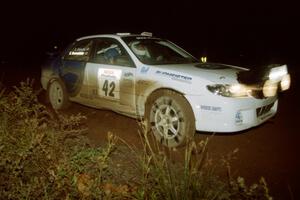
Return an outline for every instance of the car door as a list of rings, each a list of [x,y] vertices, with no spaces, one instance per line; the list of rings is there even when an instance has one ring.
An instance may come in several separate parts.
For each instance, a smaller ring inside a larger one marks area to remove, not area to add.
[[[84,83],[86,67],[86,64],[89,58],[92,46],[92,40],[88,39],[90,40],[82,40],[75,42],[73,46],[66,53],[62,60],[62,65],[60,71],[60,76],[63,81],[65,84],[69,97],[72,98],[76,97],[82,90],[88,90],[86,84]]]
[[[92,97],[93,104],[98,107],[102,107],[121,112],[128,113],[135,113],[135,79],[136,69],[134,64],[129,55],[120,42],[112,38],[96,38],[94,48],[90,62],[87,63],[87,79],[89,90],[89,97]]]

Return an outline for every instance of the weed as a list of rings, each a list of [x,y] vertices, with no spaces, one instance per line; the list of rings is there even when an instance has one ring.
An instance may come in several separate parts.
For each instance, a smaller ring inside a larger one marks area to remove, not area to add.
[[[115,138],[111,135],[107,136],[109,141],[107,147],[103,148],[98,148],[92,147],[87,139],[83,134],[87,130],[81,122],[86,118],[80,114],[73,116],[65,116],[59,113],[53,114],[47,111],[46,107],[38,102],[37,98],[38,92],[32,90],[32,81],[21,82],[20,87],[14,87],[13,91],[9,92],[2,89],[0,93],[0,155],[1,159],[0,164],[0,199],[84,199],[97,197],[99,200],[102,194],[100,186],[108,176],[106,172],[108,168],[107,164],[110,154],[114,149]]]
[[[231,174],[230,160],[236,155],[237,149],[222,159],[215,161],[209,156],[207,146],[209,139],[197,143],[191,139],[183,149],[170,149],[162,146],[153,139],[150,133],[146,132],[145,126],[141,124],[140,136],[143,143],[142,151],[109,132],[107,138],[107,145],[103,147],[93,147],[85,136],[88,129],[84,124],[86,117],[79,114],[70,116],[66,116],[60,113],[50,113],[45,106],[38,102],[38,97],[39,92],[32,89],[33,81],[27,80],[10,92],[6,91],[1,85],[0,99],[0,199],[108,199],[178,199],[183,200],[194,199],[217,200],[262,199],[271,200],[266,182],[263,177],[257,184],[247,186],[244,179],[240,177],[234,178]],[[216,170],[218,166],[226,167],[228,174],[228,181],[224,181],[217,176]],[[172,157],[183,153],[183,162],[174,162]],[[132,174],[126,181],[126,174]],[[118,170],[119,166],[123,167],[122,171]],[[121,157],[124,161],[119,165]],[[121,141],[117,148],[117,141]],[[129,167],[128,162],[133,162]]]
[[[243,178],[239,177],[235,179],[231,176],[230,169],[230,162],[235,156],[238,151],[238,148],[221,159],[217,160],[213,160],[208,153],[207,147],[209,140],[207,139],[197,143],[193,140],[188,141],[187,145],[181,149],[172,149],[163,147],[145,131],[144,125],[142,123],[140,133],[144,147],[142,155],[140,157],[140,162],[143,175],[135,197],[138,199],[178,199],[182,200],[195,199],[233,200],[246,199],[262,199],[271,200],[272,198],[269,194],[268,187],[263,177],[258,184],[247,186]],[[216,168],[225,165],[228,172],[228,181],[223,181],[216,173]],[[172,162],[172,154],[177,155],[182,152],[184,156],[183,162]]]

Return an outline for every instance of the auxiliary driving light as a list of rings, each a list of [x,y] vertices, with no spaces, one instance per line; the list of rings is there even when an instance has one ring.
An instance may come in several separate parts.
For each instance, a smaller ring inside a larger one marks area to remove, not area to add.
[[[290,88],[291,83],[291,79],[290,74],[287,74],[283,76],[280,83],[281,89],[282,91],[287,90]]]
[[[263,93],[265,97],[270,97],[275,96],[277,92],[278,86],[277,82],[275,82],[271,80],[268,80],[264,83],[263,88]]]

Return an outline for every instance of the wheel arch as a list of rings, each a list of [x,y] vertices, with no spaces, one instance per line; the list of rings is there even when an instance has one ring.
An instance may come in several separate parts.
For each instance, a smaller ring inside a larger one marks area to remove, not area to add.
[[[180,91],[173,88],[165,87],[159,87],[161,88],[157,88],[153,90],[148,94],[144,103],[145,103],[145,107],[146,105],[150,99],[150,97],[154,95],[156,93],[163,90],[169,90],[179,94],[183,96],[186,95],[182,92],[180,92]]]
[[[157,88],[153,90],[148,94],[144,103],[144,116],[146,113],[147,105],[151,99],[152,96],[156,93],[163,90],[167,90],[172,91],[182,96],[186,101],[189,105],[193,115],[196,120],[196,117],[194,111],[190,102],[187,98],[186,99],[185,93],[182,92],[173,88],[167,87],[159,87],[161,88]]]
[[[47,88],[46,86],[47,92],[51,83],[57,80],[63,84],[65,88],[65,84],[59,76],[52,76],[48,79],[50,80],[47,82]]]

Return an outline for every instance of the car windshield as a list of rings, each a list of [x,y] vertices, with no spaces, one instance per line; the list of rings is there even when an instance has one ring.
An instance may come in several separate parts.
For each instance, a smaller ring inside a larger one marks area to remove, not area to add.
[[[196,59],[186,52],[172,43],[166,40],[159,39],[147,37],[142,37],[136,36],[138,37],[124,37],[123,39],[128,46],[141,62],[145,64],[153,65],[172,64],[176,64],[193,63],[198,62]]]

